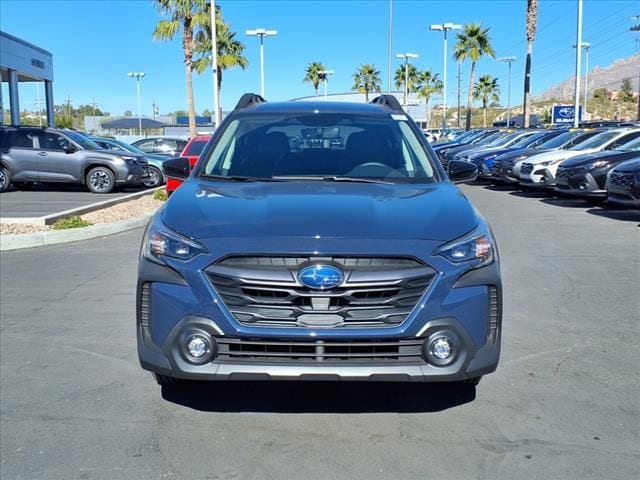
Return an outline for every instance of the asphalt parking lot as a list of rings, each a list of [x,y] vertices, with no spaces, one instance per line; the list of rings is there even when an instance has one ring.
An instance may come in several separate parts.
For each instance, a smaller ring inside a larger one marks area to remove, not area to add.
[[[92,193],[82,186],[54,186],[37,184],[29,190],[17,190],[13,189],[4,193],[0,194],[0,218],[7,218],[39,217],[80,207],[107,200],[115,199],[139,190],[133,189],[118,190],[109,194],[98,194]]]
[[[640,475],[640,355],[638,313],[640,309],[640,213],[629,210],[606,210],[575,200],[546,199],[498,188],[465,185],[464,189],[493,226],[501,250],[505,297],[503,352],[500,368],[474,388],[449,388],[433,385],[321,383],[233,383],[192,385],[178,393],[163,392],[137,364],[134,310],[136,264],[141,230],[81,243],[0,254],[0,476],[4,479],[423,479],[632,479]]]

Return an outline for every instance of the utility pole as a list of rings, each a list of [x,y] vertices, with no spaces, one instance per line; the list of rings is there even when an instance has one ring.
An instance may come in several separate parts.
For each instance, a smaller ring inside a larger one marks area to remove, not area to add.
[[[92,124],[94,133],[98,132],[97,131],[96,124],[96,104],[95,99],[96,98],[92,97],[93,119]]]
[[[458,62],[457,86],[457,127],[461,129],[461,62]]]
[[[576,40],[575,84],[574,113],[574,127],[578,128],[580,119],[579,117],[580,95],[580,85],[581,63],[582,35],[583,5],[583,0],[577,0],[577,17]]]
[[[141,108],[140,103],[140,82],[141,78],[145,77],[145,72],[128,72],[128,77],[136,79],[137,95],[138,118],[139,130],[139,135],[142,136]]]
[[[41,114],[42,102],[40,96],[40,83],[36,81],[36,101],[34,102],[37,106],[38,112],[38,122],[40,127],[42,127],[42,118]]]
[[[443,99],[442,128],[443,133],[446,128],[447,93],[447,34],[448,30],[458,30],[462,29],[462,25],[455,24],[448,22],[450,23],[437,24],[433,24],[429,27],[431,31],[441,31],[444,33],[443,66]]]
[[[405,111],[408,111],[408,96],[409,92],[408,83],[408,68],[409,62],[408,64],[409,58],[414,59],[419,57],[419,55],[414,53],[404,53],[400,54],[396,54],[396,57],[404,59],[405,74],[404,97],[404,103]]]
[[[317,72],[322,76],[324,83],[324,101],[327,101],[327,89],[328,77],[333,74],[336,73],[332,70],[321,70]]]
[[[388,78],[387,93],[391,94],[392,65],[392,15],[393,9],[392,0],[389,0],[389,17],[388,40]]]
[[[506,57],[502,58],[499,58],[498,61],[507,62],[508,64],[508,79],[507,114],[507,128],[510,128],[511,114],[511,105],[510,101],[511,95],[511,64],[517,59],[514,57]]]
[[[72,100],[69,94],[67,97],[66,103],[67,105],[67,117],[70,118],[71,118],[71,104]]]
[[[157,103],[156,105],[155,100],[153,100],[152,103],[152,114],[154,121],[156,118],[156,117],[158,114],[159,113]]]
[[[638,80],[638,88],[637,109],[637,120],[640,121],[640,73],[639,71]],[[630,31],[640,32],[640,23],[638,23],[631,27]],[[640,38],[636,38],[635,43],[636,41],[636,50],[640,55]],[[635,16],[631,17],[631,20],[636,21],[640,21],[640,14]]]
[[[264,67],[264,38],[270,36],[277,36],[277,30],[273,30],[262,28],[258,28],[251,30],[246,30],[246,35],[251,36],[255,36],[259,37],[260,41],[260,74],[261,96],[263,97],[265,96]]]

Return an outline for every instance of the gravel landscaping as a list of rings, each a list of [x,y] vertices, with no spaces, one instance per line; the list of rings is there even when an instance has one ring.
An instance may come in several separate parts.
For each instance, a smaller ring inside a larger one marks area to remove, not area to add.
[[[123,203],[82,215],[81,218],[93,224],[102,224],[111,223],[134,218],[155,212],[164,202],[154,199],[153,195],[145,195],[145,196]],[[0,234],[4,235],[33,233],[43,231],[51,230],[52,226],[42,226],[11,223],[0,224]]]

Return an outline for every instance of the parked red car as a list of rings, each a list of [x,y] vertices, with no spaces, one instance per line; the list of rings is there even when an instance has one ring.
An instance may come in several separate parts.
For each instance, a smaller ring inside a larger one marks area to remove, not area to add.
[[[182,157],[188,157],[191,169],[195,166],[200,154],[211,137],[211,135],[200,135],[193,138],[189,141],[180,155]],[[181,180],[169,177],[167,178],[166,189],[168,194],[170,194],[178,188],[182,184]]]

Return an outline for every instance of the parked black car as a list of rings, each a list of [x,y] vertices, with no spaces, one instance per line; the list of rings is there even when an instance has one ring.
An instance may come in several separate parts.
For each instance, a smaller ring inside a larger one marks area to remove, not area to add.
[[[608,202],[630,206],[636,208],[640,208],[640,159],[635,159],[624,162],[610,171],[608,180],[606,185],[608,197]]]
[[[104,150],[85,136],[72,130],[36,127],[0,127],[0,192],[6,191],[12,183],[16,188],[26,188],[35,182],[48,183],[73,183],[86,185],[89,190],[95,193],[109,193],[117,186],[138,186],[148,177],[148,163],[144,156],[130,153],[117,153]]]
[[[578,156],[561,163],[556,174],[556,185],[555,190],[559,193],[573,195],[579,197],[604,200],[608,197],[606,187],[607,175],[611,169],[628,160],[640,158],[640,139],[635,139],[613,150]]]

